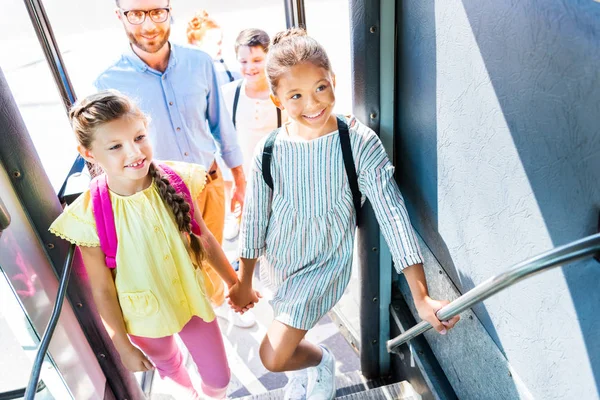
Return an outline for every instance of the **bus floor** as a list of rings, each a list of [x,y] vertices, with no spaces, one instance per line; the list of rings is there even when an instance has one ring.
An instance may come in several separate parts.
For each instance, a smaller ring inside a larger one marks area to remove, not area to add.
[[[269,303],[272,294],[260,281],[256,272],[254,280],[255,288],[260,291],[263,297],[256,305],[253,312],[256,318],[256,324],[249,328],[240,328],[235,326],[218,314],[218,320],[222,333],[232,375],[227,397],[231,399],[268,392],[272,390],[284,387],[288,381],[289,373],[274,373],[269,371],[262,365],[258,352],[259,346],[273,318],[273,311]],[[360,370],[360,363],[357,353],[349,344],[329,315],[326,315],[315,327],[307,333],[307,339],[314,343],[322,344],[328,347],[333,353],[336,359],[336,374],[340,375]],[[168,400],[175,399],[172,394],[172,383],[161,380],[156,374],[152,387],[152,400]],[[178,341],[187,358],[187,365],[195,387],[200,388],[200,378],[191,359],[188,355],[183,344]],[[233,261],[236,257],[237,241],[224,241],[223,247],[229,259]]]

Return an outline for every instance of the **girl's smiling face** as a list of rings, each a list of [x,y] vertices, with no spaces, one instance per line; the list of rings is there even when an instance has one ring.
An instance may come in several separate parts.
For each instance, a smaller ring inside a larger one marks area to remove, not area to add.
[[[261,46],[240,46],[237,52],[237,58],[240,65],[240,71],[244,79],[245,79],[249,82],[266,81],[265,68],[266,54]]]
[[[96,129],[90,150],[79,146],[79,150],[83,157],[90,162],[99,164],[110,179],[137,181],[146,178],[153,155],[151,144],[147,137],[146,123],[143,119],[129,116],[119,118],[101,125]]]
[[[335,104],[335,96],[334,92],[335,78],[332,72],[306,61],[289,68],[279,79],[272,99],[277,106],[287,111],[289,117],[303,127],[319,134],[328,133],[331,124],[328,124]]]

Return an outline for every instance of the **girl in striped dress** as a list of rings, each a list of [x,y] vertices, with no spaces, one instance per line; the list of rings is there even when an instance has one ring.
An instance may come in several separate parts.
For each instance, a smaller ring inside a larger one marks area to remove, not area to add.
[[[260,346],[260,357],[266,368],[273,372],[295,371],[285,390],[285,399],[332,399],[335,393],[335,365],[333,356],[328,349],[313,344],[304,339],[305,335],[340,299],[350,279],[356,221],[355,207],[344,164],[338,131],[337,116],[333,114],[335,77],[324,49],[301,29],[293,29],[276,35],[267,58],[267,73],[273,102],[288,114],[289,121],[280,128],[275,137],[270,165],[273,189],[264,181],[262,167],[265,139],[256,147],[241,229],[239,286],[230,291],[230,304],[241,313],[252,307],[258,298],[252,287],[252,275],[257,258],[262,256],[261,269],[265,268],[270,282],[276,289],[272,304],[276,316]],[[400,192],[394,180],[394,169],[377,135],[354,118],[344,118],[348,126],[349,136],[360,192],[371,201],[382,232],[391,250],[397,271],[405,274],[421,318],[430,322],[442,335],[458,321],[458,317],[441,323],[434,314],[448,302],[433,300],[428,295],[420,251]]]

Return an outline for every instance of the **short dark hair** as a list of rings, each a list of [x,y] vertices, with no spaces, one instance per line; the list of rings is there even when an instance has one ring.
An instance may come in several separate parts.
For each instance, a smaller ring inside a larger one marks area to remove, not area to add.
[[[265,31],[258,29],[245,29],[240,32],[235,42],[235,53],[237,54],[239,48],[243,46],[254,47],[258,46],[262,48],[265,53],[267,53],[269,49],[270,41],[269,35]]]

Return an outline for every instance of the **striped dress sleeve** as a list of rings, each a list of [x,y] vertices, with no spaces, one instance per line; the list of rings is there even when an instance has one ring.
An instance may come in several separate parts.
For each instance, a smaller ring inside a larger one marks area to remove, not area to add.
[[[395,265],[396,270],[400,273],[406,267],[424,262],[412,227],[408,213],[406,209],[403,197],[394,179],[394,167],[390,161],[378,136],[367,127],[359,123],[357,127],[358,142],[355,142],[358,148],[354,154],[358,153],[357,164],[359,170],[358,174],[359,186],[362,193],[366,195],[372,205],[382,233],[390,249]]]
[[[240,228],[239,255],[242,258],[246,258],[251,259],[259,257],[264,254],[266,237],[271,211],[272,190],[265,182],[262,175],[262,156],[265,140],[264,138],[257,146],[254,153],[250,177],[245,199],[242,222]]]

